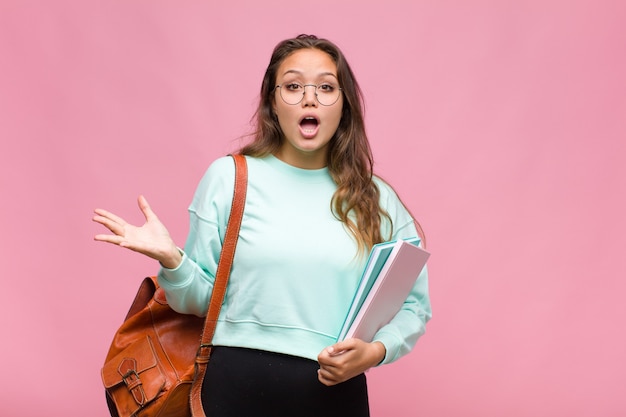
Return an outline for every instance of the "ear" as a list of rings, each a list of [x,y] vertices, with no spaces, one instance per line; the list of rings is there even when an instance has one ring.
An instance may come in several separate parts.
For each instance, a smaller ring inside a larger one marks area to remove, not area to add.
[[[278,119],[277,108],[275,100],[272,100],[272,119],[278,122]]]

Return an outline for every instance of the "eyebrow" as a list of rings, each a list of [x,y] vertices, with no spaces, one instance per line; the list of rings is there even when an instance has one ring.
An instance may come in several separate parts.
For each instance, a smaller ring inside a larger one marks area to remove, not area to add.
[[[304,74],[301,71],[293,69],[292,69],[285,71],[282,75],[284,76],[291,73],[300,75]],[[337,75],[331,72],[324,72],[317,75],[318,77],[325,76],[332,76],[337,79],[338,79]]]

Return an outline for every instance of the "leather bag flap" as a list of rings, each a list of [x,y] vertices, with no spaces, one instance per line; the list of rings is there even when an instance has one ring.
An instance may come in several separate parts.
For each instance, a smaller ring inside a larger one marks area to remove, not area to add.
[[[139,378],[148,400],[154,398],[163,388],[166,381],[160,370],[157,366],[157,358],[150,336],[145,337],[136,341],[123,350],[113,358],[105,363],[102,369],[102,378],[105,388],[108,389],[120,384],[134,384],[135,375]],[[149,376],[149,378],[141,378],[144,374]]]

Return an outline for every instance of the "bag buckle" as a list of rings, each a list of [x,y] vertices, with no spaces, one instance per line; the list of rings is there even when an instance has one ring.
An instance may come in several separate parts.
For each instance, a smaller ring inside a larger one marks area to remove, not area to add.
[[[118,368],[118,371],[122,377],[122,381],[124,382],[129,392],[137,404],[143,407],[147,401],[147,397],[143,388],[143,385],[140,377],[136,370],[136,359],[125,358]]]

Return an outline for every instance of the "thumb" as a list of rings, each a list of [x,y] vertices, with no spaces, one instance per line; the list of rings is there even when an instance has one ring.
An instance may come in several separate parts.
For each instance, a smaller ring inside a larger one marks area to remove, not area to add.
[[[348,341],[340,341],[342,342],[338,342],[333,345],[329,346],[326,348],[326,352],[331,356],[335,356],[339,355],[352,348],[352,344]]]
[[[138,203],[139,207],[143,214],[146,220],[150,220],[150,218],[155,217],[157,217],[156,216],[152,210],[146,198],[142,195],[141,194],[138,198]]]

